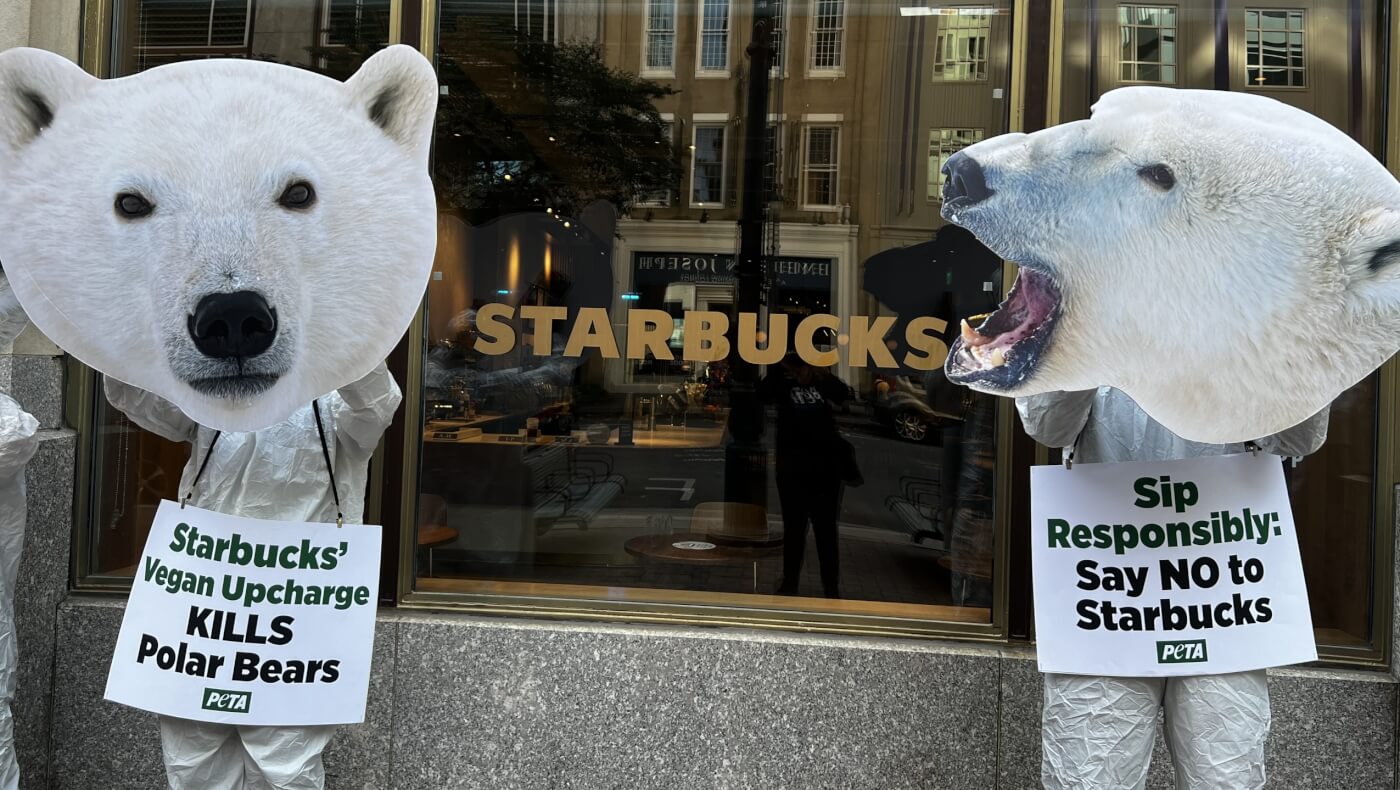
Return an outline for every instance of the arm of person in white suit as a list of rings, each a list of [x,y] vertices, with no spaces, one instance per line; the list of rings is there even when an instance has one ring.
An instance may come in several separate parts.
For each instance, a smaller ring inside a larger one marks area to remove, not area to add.
[[[1017,398],[1015,404],[1026,433],[1037,442],[1052,448],[1064,448],[1073,443],[1087,423],[1097,391],[1092,389],[1072,392],[1058,391]]]
[[[7,479],[21,473],[25,466],[34,454],[38,446],[37,434],[39,426],[37,420],[21,408],[17,402],[6,396],[0,394],[0,479]]]
[[[108,402],[143,429],[174,442],[194,443],[197,437],[198,425],[173,404],[152,393],[119,381],[104,375],[104,389]]]
[[[382,435],[391,423],[402,400],[401,390],[389,372],[385,363],[381,362],[375,369],[359,380],[336,390],[339,397],[334,418],[336,440],[339,445],[365,458],[373,453]]]

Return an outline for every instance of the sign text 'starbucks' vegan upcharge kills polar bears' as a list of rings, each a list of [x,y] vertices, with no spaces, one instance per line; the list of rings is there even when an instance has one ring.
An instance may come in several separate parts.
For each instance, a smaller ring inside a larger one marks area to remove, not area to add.
[[[1214,444],[1263,438],[1305,421],[1400,350],[1400,185],[1376,158],[1338,129],[1307,113],[1265,96],[1134,86],[1109,92],[1094,107],[1092,118],[1029,134],[1003,135],[969,147],[947,161],[943,217],[970,230],[995,253],[1021,265],[1018,281],[1000,310],[962,332],[944,365],[950,379],[981,391],[1013,396],[1114,386],[1132,397],[1149,415],[1183,438]]]

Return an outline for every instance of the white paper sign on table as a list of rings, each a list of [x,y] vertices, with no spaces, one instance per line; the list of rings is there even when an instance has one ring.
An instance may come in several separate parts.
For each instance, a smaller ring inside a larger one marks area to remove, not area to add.
[[[1216,674],[1295,664],[1316,659],[1314,633],[1281,457],[1260,453],[1173,461],[1036,467],[1031,469],[1033,590],[1039,667],[1044,672],[1113,676],[1163,676]]]
[[[105,699],[156,713],[201,721],[258,725],[356,724],[364,720],[376,614],[382,530],[377,526],[276,522],[230,516],[166,501],[160,505],[135,576],[108,677]]]

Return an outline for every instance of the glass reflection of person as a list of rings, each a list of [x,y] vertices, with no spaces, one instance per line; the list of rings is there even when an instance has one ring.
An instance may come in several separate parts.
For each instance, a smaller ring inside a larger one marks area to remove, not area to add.
[[[815,537],[824,594],[829,598],[839,598],[838,518],[843,490],[840,439],[832,407],[850,398],[850,388],[827,369],[812,366],[791,351],[778,365],[771,367],[759,385],[760,398],[776,406],[776,479],[782,513],[784,534],[784,565],[778,595],[796,595],[804,557],[809,521]]]

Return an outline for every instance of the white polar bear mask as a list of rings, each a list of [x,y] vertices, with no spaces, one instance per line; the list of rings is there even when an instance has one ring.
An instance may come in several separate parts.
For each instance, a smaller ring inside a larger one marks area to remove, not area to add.
[[[374,55],[345,83],[297,68],[247,60],[205,60],[166,65],[121,80],[97,80],[57,54],[18,48],[0,54],[0,259],[27,314],[44,334],[90,367],[170,400],[199,424],[228,431],[256,431],[285,419],[301,406],[368,373],[391,351],[410,322],[425,289],[436,243],[435,197],[427,163],[438,90],[433,67],[412,47],[392,46]]]
[[[1015,396],[1113,386],[1127,393],[1152,417],[1186,440],[1226,444],[1265,437],[1305,421],[1400,350],[1400,185],[1372,155],[1336,128],[1301,110],[1258,95],[1133,86],[1109,92],[1095,105],[1091,118],[1034,133],[1003,135],[966,148],[947,162],[943,216],[971,231],[998,255],[1022,265],[1018,280],[1001,308],[974,329],[966,323],[944,366],[949,378],[981,392]]]

